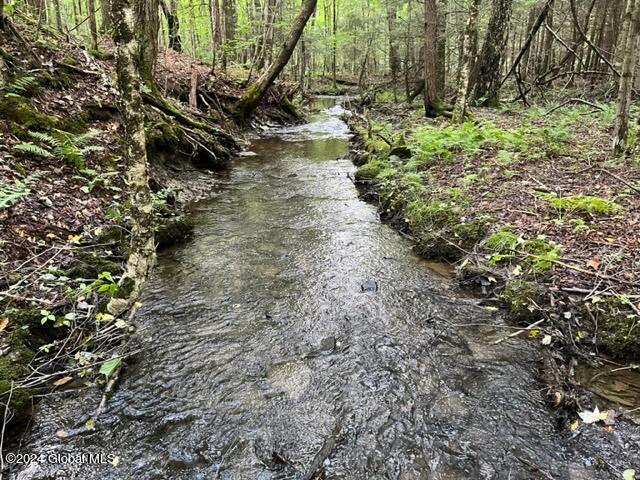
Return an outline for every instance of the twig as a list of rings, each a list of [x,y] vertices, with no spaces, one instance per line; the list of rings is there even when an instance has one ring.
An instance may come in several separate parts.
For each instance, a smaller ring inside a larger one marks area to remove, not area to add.
[[[624,184],[628,187],[639,193],[640,193],[640,188],[638,188],[628,182],[622,178],[606,169],[602,168],[601,171],[609,175]]]
[[[493,342],[494,346],[501,343],[509,339],[517,336],[527,331],[531,330],[545,321],[545,319],[541,319],[531,324],[525,328],[512,333]]]

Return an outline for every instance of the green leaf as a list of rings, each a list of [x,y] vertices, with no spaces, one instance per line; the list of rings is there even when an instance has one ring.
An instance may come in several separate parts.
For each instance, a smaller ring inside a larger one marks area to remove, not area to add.
[[[121,362],[121,357],[116,356],[102,364],[99,373],[104,375],[108,379],[113,373],[117,369]]]

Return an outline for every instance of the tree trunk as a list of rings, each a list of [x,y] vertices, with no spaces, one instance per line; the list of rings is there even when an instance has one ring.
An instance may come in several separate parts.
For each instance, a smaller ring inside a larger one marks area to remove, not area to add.
[[[167,22],[168,40],[168,47],[177,52],[182,52],[182,42],[179,30],[180,25],[179,22],[179,18],[177,12],[177,0],[170,0],[170,4],[167,6],[167,0],[160,0],[160,5]]]
[[[525,56],[527,56],[533,40],[546,18],[550,10],[554,3],[554,0],[547,0],[541,11],[529,32],[525,42],[521,48],[520,52],[514,61],[511,67],[501,82],[501,85],[512,75]]]
[[[91,40],[91,49],[97,52],[98,48],[98,38],[96,17],[95,10],[95,0],[87,0],[87,10],[88,18]]]
[[[308,20],[315,9],[318,0],[304,0],[302,10],[293,22],[291,29],[287,38],[283,44],[279,53],[275,60],[256,82],[249,86],[236,106],[236,114],[239,121],[243,122],[248,119],[262,99],[269,88],[287,64],[292,54]]]
[[[439,0],[436,13],[437,17],[436,62],[436,86],[439,98],[444,98],[445,94],[446,80],[446,70],[447,20],[447,12],[448,0]]]
[[[222,42],[222,31],[220,13],[219,0],[209,0],[209,6],[211,34],[212,69],[212,72],[215,71],[218,47]]]
[[[61,15],[60,4],[60,0],[53,0],[54,8],[56,23],[56,27],[58,31],[62,32],[63,28]],[[0,10],[2,10],[2,7],[0,7]]]
[[[139,39],[137,46],[136,54],[134,58],[138,72],[144,83],[153,90],[155,90],[154,72],[158,48],[159,16],[159,0],[134,0],[136,37]]]
[[[139,21],[134,21],[134,9],[131,0],[112,0],[113,39],[117,49],[116,66],[117,80],[120,97],[119,105],[124,129],[123,144],[123,154],[127,170],[127,182],[130,192],[130,211],[132,223],[129,254],[124,273],[119,282],[118,292],[107,305],[107,311],[116,316],[131,308],[139,297],[142,287],[153,265],[155,253],[153,215],[150,192],[148,182],[149,175],[146,153],[146,143],[143,106],[140,91],[141,80],[135,59],[139,54],[138,43],[145,40],[144,35],[140,38]],[[146,0],[133,0],[140,3]]]
[[[391,79],[393,92],[395,101],[397,101],[397,85],[399,64],[400,64],[395,36],[396,34],[396,25],[397,13],[395,4],[390,2],[387,7],[387,21],[389,36],[389,72]]]
[[[473,59],[473,53],[472,48],[473,36],[477,37],[480,0],[468,0],[469,6],[468,18],[465,30],[464,39],[464,49],[458,94],[457,95],[452,117],[452,122],[457,123],[462,123],[465,118],[470,77]]]
[[[501,75],[501,66],[504,53],[506,49],[513,0],[494,0],[491,16],[479,61],[474,69],[473,77],[475,77],[473,99],[477,101],[482,100],[483,106],[496,106],[499,102],[499,95]]]
[[[223,60],[223,68],[226,73],[227,65],[227,57],[229,53],[234,51],[235,47],[235,39],[237,23],[236,4],[235,0],[222,0],[222,6],[224,14],[224,37]]]
[[[334,91],[337,90],[337,85],[336,81],[337,75],[336,71],[337,65],[337,27],[337,21],[336,0],[333,0],[332,9],[332,23],[333,27],[332,44],[332,84]]]
[[[111,0],[101,0],[101,24],[100,31],[103,33],[109,33],[111,30],[111,12],[110,14],[111,6]]]
[[[640,10],[637,0],[628,0],[625,15],[623,30],[624,47],[623,56],[623,63],[617,99],[617,109],[613,142],[613,152],[615,156],[621,156],[626,150],[627,146],[626,142],[628,133],[629,111],[631,99],[633,80],[633,75],[636,65],[636,51],[638,47],[638,42],[640,27]]]
[[[424,91],[424,101],[425,115],[428,117],[435,117],[441,115],[443,110],[441,99],[438,94],[437,81],[437,47],[436,43],[437,35],[437,17],[436,0],[425,0],[424,21],[424,80],[425,84]]]

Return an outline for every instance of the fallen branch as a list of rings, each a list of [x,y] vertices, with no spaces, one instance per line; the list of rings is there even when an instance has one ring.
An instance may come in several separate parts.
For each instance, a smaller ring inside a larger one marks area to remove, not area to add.
[[[604,111],[603,107],[593,103],[580,98],[574,97],[576,98],[571,98],[551,109],[542,115],[546,116],[573,102],[585,104],[601,111]]]

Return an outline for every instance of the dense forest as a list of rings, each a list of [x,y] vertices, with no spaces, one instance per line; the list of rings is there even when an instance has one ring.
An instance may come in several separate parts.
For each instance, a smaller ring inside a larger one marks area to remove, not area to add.
[[[11,478],[294,478],[589,478],[635,479],[639,470],[640,346],[640,109],[640,0],[0,0],[0,363],[1,469]],[[51,452],[104,454],[103,462],[54,460],[40,455]]]

